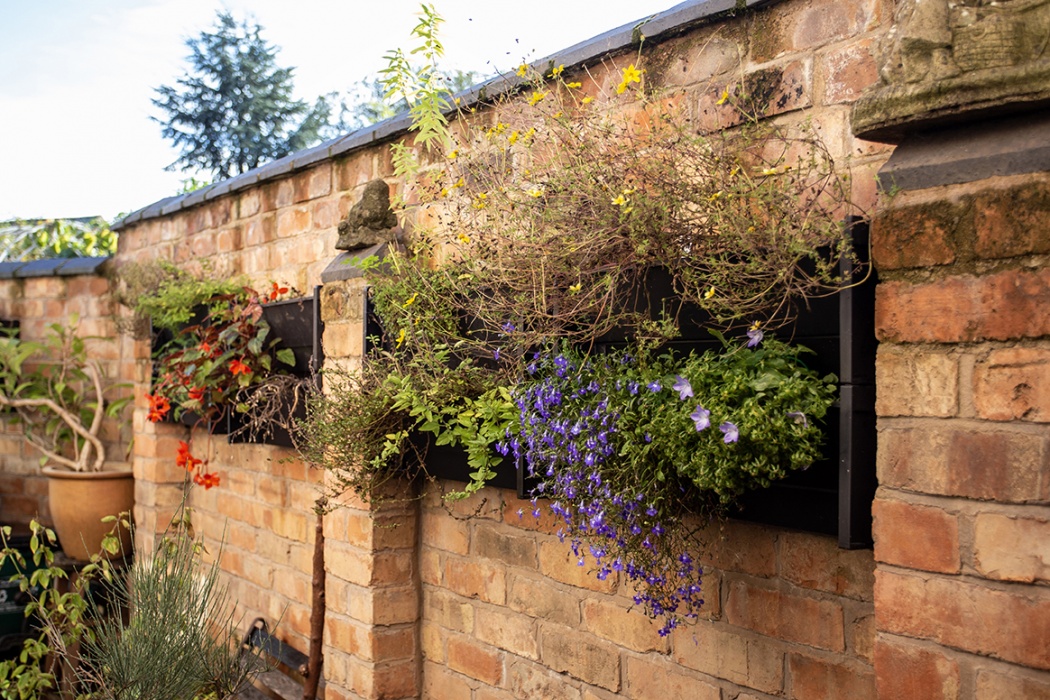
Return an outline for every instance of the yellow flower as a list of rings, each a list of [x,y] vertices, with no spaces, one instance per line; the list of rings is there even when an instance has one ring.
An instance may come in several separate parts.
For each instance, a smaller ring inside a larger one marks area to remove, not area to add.
[[[626,205],[628,201],[626,197],[622,194],[621,194],[611,200],[612,204],[622,207]]]
[[[419,293],[415,293],[408,299],[404,302],[403,307],[406,308],[414,303]]]
[[[625,188],[622,193],[626,196],[632,195],[637,190],[634,188]]]
[[[617,88],[617,94],[623,94],[631,83],[640,83],[642,74],[632,63],[622,71],[623,75],[622,81]]]
[[[763,170],[760,174],[764,176],[769,176],[777,174],[777,169],[775,168],[768,168]]]
[[[523,63],[518,67],[517,72],[517,76],[522,77],[526,75],[528,70],[528,66]]]
[[[734,177],[738,174],[740,170],[740,166],[734,166],[736,167],[732,168],[729,174],[730,177]]]
[[[716,292],[715,288],[713,286],[707,290],[703,295],[705,300],[708,300],[714,297]]]
[[[473,207],[480,210],[486,207],[487,193],[479,193],[476,197],[473,203]]]
[[[448,196],[449,192],[448,188],[442,187],[440,191],[440,197],[444,198]]]
[[[559,119],[563,116],[563,112],[562,111],[558,111],[552,115],[554,119]]]
[[[535,130],[536,131],[534,127],[530,127],[523,135],[523,138],[527,139],[531,139],[535,134]]]
[[[508,138],[508,142],[512,145],[516,143],[520,136],[520,131],[514,130]]]
[[[542,189],[534,188],[527,191],[528,194],[534,198],[540,198],[543,194]]]
[[[403,327],[400,331],[398,336],[396,340],[396,345],[399,347],[404,343],[406,335],[406,331]]]
[[[547,92],[534,91],[528,101],[530,106],[534,106],[541,101],[547,96]]]
[[[728,100],[730,95],[728,86],[726,87],[723,92],[720,98],[716,103],[716,105],[724,105]]]
[[[572,294],[577,294],[581,291],[582,287],[581,283],[577,282],[577,283],[570,286],[567,290]]]
[[[625,215],[630,214],[633,210],[633,206],[628,206],[623,209],[623,214]]]
[[[592,102],[594,98],[590,96],[586,96],[588,97],[583,98],[581,102],[585,105],[590,103]]]
[[[721,191],[717,191],[710,196],[709,199],[710,202],[713,202],[717,200],[722,196],[722,192]]]
[[[752,325],[751,324],[750,330],[755,331],[753,330],[758,330],[761,325],[761,321],[756,320]]]
[[[447,158],[450,160],[453,160],[457,158],[459,154],[457,150],[453,150],[448,154]]]
[[[470,238],[464,233],[460,232],[457,236],[457,238],[461,243],[466,244],[470,244]]]
[[[453,188],[462,188],[465,186],[465,182],[463,178],[461,177],[453,186]]]
[[[562,64],[553,69],[552,72],[551,77],[556,78],[562,74],[564,70],[564,65]]]
[[[566,84],[566,87],[570,89],[576,89],[582,87],[582,83],[580,82],[570,82]]]
[[[462,99],[458,97],[457,97],[453,99],[455,105],[460,105],[462,101]]]

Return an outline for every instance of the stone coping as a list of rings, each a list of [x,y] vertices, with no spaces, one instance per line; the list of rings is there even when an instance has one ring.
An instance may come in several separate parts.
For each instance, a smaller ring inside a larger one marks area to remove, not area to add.
[[[20,278],[89,275],[97,274],[104,263],[110,259],[109,257],[79,257],[75,258],[62,258],[27,261],[0,262],[0,279],[11,279]]]

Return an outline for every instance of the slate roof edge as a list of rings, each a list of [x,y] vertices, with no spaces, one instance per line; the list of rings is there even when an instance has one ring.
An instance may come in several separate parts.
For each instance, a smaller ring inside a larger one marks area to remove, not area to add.
[[[171,214],[223,195],[246,189],[259,183],[282,176],[321,161],[395,138],[406,132],[411,123],[410,114],[404,112],[383,121],[286,156],[249,171],[187,194],[163,199],[129,214],[112,226],[112,230],[119,230],[130,224]],[[535,61],[529,65],[544,74],[555,66],[563,64],[569,69],[595,63],[609,55],[638,44],[642,37],[648,40],[669,38],[694,26],[733,12],[771,4],[779,0],[687,0],[666,10],[621,26]],[[519,88],[524,81],[513,73],[504,73],[457,93],[462,108]]]

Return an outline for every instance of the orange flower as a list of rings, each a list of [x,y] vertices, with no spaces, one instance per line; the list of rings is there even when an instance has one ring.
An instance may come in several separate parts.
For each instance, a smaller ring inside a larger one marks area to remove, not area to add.
[[[147,393],[146,397],[149,402],[149,408],[148,419],[152,422],[158,422],[164,419],[164,418],[170,410],[170,402],[168,398],[160,395],[148,395]]]
[[[203,399],[204,392],[204,388],[196,388],[189,388],[188,395],[191,400],[199,401]]]
[[[276,282],[272,282],[272,289],[269,296],[270,301],[274,301],[282,294],[288,293],[289,289],[286,287],[280,287]]]
[[[176,465],[182,467],[189,471],[194,471],[198,465],[203,464],[202,460],[193,457],[190,453],[188,443],[180,441],[177,451],[176,460]]]
[[[238,359],[232,359],[229,365],[229,370],[232,376],[237,376],[238,374],[249,375],[253,372],[249,366]]]
[[[206,490],[219,485],[220,479],[218,475],[214,473],[198,473],[194,478],[194,482],[198,485],[203,486]]]

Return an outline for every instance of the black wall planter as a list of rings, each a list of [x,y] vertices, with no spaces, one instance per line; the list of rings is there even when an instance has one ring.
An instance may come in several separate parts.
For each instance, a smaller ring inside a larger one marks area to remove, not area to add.
[[[263,318],[271,326],[270,337],[280,339],[275,349],[291,349],[295,356],[295,365],[289,369],[289,373],[299,378],[309,378],[323,363],[323,351],[321,341],[323,330],[319,303],[321,286],[316,286],[312,297],[274,302],[263,305]],[[294,447],[290,434],[283,426],[275,425],[268,434],[251,435],[249,431],[243,429],[246,423],[245,416],[232,410],[228,417],[229,443],[234,444],[268,444],[286,447]],[[305,406],[299,403],[294,417],[305,418]]]

